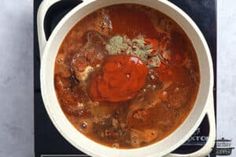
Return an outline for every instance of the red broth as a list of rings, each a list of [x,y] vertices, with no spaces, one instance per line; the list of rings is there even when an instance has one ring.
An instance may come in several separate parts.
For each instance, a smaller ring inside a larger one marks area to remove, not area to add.
[[[184,32],[173,20],[159,12],[143,6],[131,4],[124,4],[106,7],[96,11],[87,16],[77,23],[67,35],[62,44],[56,57],[54,81],[57,96],[62,109],[69,120],[77,130],[89,138],[99,143],[116,148],[133,148],[142,147],[158,141],[164,138],[170,134],[186,119],[194,104],[198,91],[200,80],[199,68],[196,54],[190,41]]]

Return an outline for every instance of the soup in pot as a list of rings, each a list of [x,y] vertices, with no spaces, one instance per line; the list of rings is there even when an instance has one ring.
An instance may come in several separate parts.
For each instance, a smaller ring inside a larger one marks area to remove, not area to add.
[[[88,15],[77,23],[66,36],[62,43],[56,58],[54,80],[57,97],[62,109],[69,120],[77,130],[89,138],[101,144],[116,148],[136,148],[145,146],[161,140],[173,132],[186,118],[193,107],[198,91],[200,80],[199,68],[196,54],[192,44],[182,29],[172,19],[153,9],[139,5],[131,4],[123,4],[106,7],[96,11]]]

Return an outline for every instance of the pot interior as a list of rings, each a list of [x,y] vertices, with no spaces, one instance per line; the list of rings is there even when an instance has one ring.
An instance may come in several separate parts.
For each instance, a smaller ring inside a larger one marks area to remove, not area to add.
[[[101,0],[99,1],[95,1],[88,4],[86,2],[75,8],[67,15],[63,19],[55,29],[48,41],[43,56],[41,70],[41,80],[42,94],[47,111],[54,124],[63,136],[72,144],[77,148],[91,155],[98,156],[106,156],[110,155],[115,156],[139,156],[140,154],[144,155],[155,156],[156,152],[160,152],[157,156],[166,154],[173,150],[183,143],[194,131],[201,121],[205,113],[205,108],[208,95],[212,88],[212,70],[211,61],[209,55],[209,50],[205,41],[200,31],[187,15],[180,10],[175,6],[168,2],[162,1],[156,1],[148,0],[144,2],[140,0],[134,1],[123,0],[119,1],[111,0],[109,1]],[[191,112],[184,122],[170,135],[157,143],[141,148],[127,150],[121,149],[114,150],[114,149],[101,145],[89,139],[77,131],[68,120],[61,109],[54,88],[54,64],[57,53],[65,37],[74,25],[84,17],[87,15],[100,8],[116,4],[120,4],[122,3],[135,3],[147,6],[155,9],[165,14],[178,23],[185,32],[191,41],[196,52],[199,64],[200,74],[200,82],[199,91],[193,108]]]

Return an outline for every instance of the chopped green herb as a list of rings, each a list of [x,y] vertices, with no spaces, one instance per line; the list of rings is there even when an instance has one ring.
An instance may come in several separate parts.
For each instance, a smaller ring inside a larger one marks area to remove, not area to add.
[[[115,36],[111,38],[109,42],[106,46],[106,48],[109,53],[109,54],[113,55],[116,54],[120,54],[122,52],[126,51],[128,48],[129,47],[127,42],[125,42],[124,38],[121,36]]]
[[[123,36],[118,35],[114,36],[109,40],[109,41],[106,46],[106,49],[110,55],[123,54],[121,53],[127,54],[131,54],[137,56],[145,63],[149,64],[150,67],[157,67],[160,65],[161,61],[161,59],[159,55],[157,55],[153,56],[152,51],[153,53],[153,48],[151,44],[146,43],[144,37],[142,36],[141,35],[131,40],[127,36]]]

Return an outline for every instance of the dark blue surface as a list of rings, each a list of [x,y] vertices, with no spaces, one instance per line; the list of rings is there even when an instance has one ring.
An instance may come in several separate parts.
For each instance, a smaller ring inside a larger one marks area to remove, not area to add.
[[[37,10],[39,5],[42,0],[34,0],[34,38],[35,36],[34,43],[34,86],[35,98],[34,97],[35,108],[35,157],[39,157],[43,154],[83,154],[66,141],[59,133],[53,125],[50,120],[47,114],[42,101],[40,88],[39,73],[40,64],[38,44],[36,27],[36,20]],[[213,60],[215,75],[216,76],[216,0],[169,0],[184,10],[196,23],[203,33],[207,41],[210,48]],[[64,0],[60,3],[51,8],[47,15],[45,23],[46,35],[48,37],[55,26],[60,19],[63,15],[77,4],[79,0]],[[191,152],[200,148],[202,146],[189,145],[185,145],[181,147],[175,152],[186,153]],[[207,136],[208,132],[208,124],[206,117],[200,127],[201,131],[198,136]],[[214,96],[216,96],[216,86],[215,88]],[[211,156],[215,156],[213,153]]]

